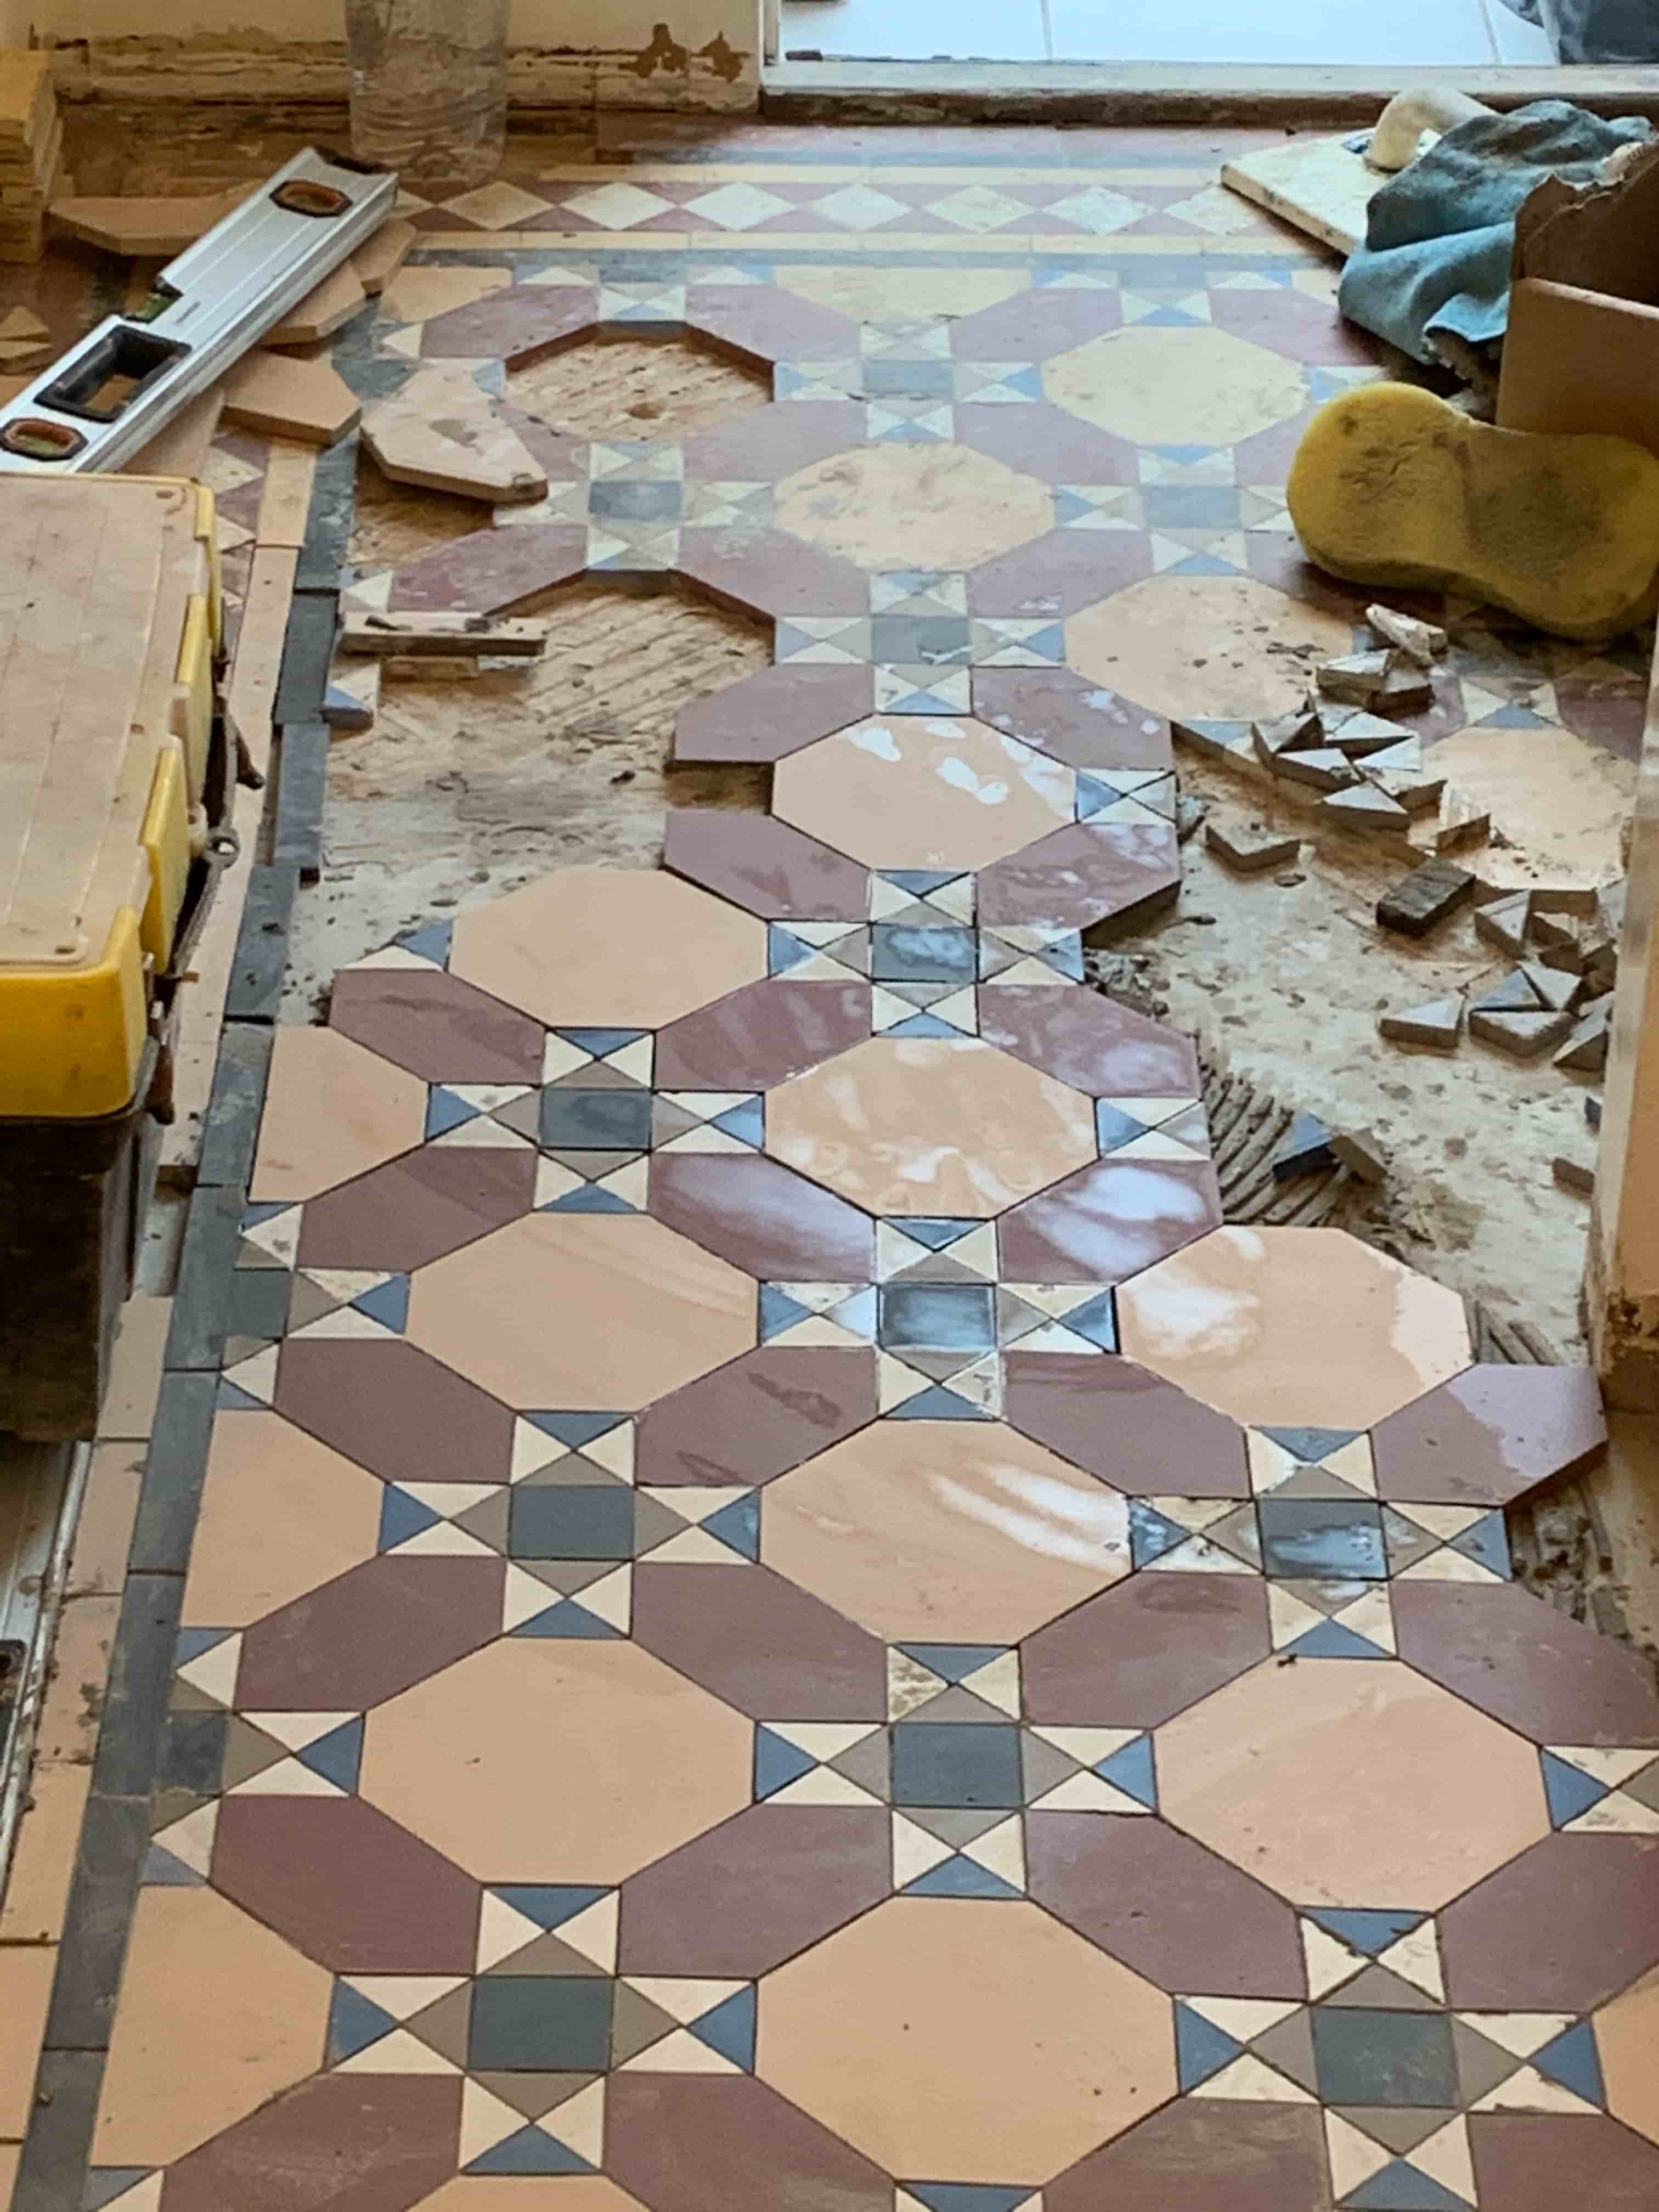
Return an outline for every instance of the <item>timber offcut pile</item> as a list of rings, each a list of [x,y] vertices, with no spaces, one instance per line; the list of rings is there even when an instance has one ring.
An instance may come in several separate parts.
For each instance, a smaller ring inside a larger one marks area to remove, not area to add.
[[[45,212],[60,161],[62,131],[48,56],[45,52],[9,51],[0,53],[0,262],[35,262],[43,250]]]

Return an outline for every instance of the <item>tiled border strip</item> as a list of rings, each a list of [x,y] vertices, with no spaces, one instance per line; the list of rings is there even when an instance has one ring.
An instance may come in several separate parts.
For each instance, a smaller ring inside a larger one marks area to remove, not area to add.
[[[141,1346],[157,1381],[153,1425],[128,1411],[143,1389],[118,1372],[101,1427],[40,1734],[34,1812],[26,1817],[0,1930],[0,2205],[13,2179],[11,2212],[79,2212],[128,1936],[144,1858],[184,1583],[205,1476],[235,1243],[263,1105],[295,892],[319,868],[329,736],[320,720],[343,557],[352,520],[356,437],[332,448],[317,465],[272,704],[274,776],[268,781],[228,987],[215,1073],[173,1301],[142,1300]],[[46,1931],[27,1945],[8,1942],[20,1907],[52,1890],[52,1861],[64,1864],[78,1817],[81,1838],[71,1881],[59,1880],[58,1909],[36,1915]],[[110,1419],[131,1426],[130,1441],[108,1441]]]

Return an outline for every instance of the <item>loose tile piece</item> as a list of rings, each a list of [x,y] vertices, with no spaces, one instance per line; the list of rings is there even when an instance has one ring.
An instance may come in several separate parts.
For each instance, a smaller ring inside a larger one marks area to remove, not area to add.
[[[1475,884],[1474,876],[1443,860],[1425,861],[1377,902],[1376,918],[1380,926],[1414,938],[1422,938],[1473,896]]]
[[[1379,1033],[1393,1041],[1445,1051],[1455,1048],[1463,1024],[1465,1001],[1460,994],[1426,1003],[1398,1013],[1384,1013],[1378,1018]]]

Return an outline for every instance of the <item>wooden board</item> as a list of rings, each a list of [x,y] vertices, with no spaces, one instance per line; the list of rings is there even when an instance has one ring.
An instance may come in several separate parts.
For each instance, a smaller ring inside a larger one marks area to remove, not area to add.
[[[483,615],[446,611],[392,614],[371,611],[346,613],[338,649],[344,654],[383,657],[458,655],[525,658],[544,653],[549,632],[546,623],[527,618],[492,619]]]
[[[131,258],[170,258],[196,241],[247,198],[247,187],[237,186],[212,196],[173,198],[82,198],[54,199],[47,211],[54,229],[104,250]]]
[[[217,383],[192,400],[125,465],[118,472],[132,476],[200,477],[218,424],[223,401],[223,386]]]
[[[316,464],[316,448],[291,441],[276,438],[271,442],[255,531],[257,544],[297,549],[303,546]]]
[[[252,562],[228,697],[228,710],[251,754],[254,767],[264,773],[268,764],[271,732],[271,718],[298,557],[295,548],[258,547]]]
[[[384,473],[392,480],[479,499],[492,504],[534,501],[546,493],[548,480],[544,471],[471,375],[446,364],[420,368],[397,393],[371,406],[364,416],[363,440]]]
[[[392,217],[383,222],[378,230],[350,256],[351,264],[366,294],[377,296],[397,274],[417,238],[413,225],[401,218]]]

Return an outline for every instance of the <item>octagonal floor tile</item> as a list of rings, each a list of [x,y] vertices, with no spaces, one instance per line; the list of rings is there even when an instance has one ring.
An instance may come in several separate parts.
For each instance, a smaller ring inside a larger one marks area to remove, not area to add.
[[[656,1028],[767,974],[764,926],[759,920],[668,873],[594,866],[567,869],[457,917],[450,971],[549,1024]]]
[[[896,1899],[763,1980],[759,2002],[760,2071],[767,2081],[896,2176],[936,2180],[1041,2184],[1175,2093],[1170,2002],[1134,1973],[1026,1902]]]
[[[1652,2063],[1659,2043],[1659,1971],[1656,1971],[1604,2008],[1595,2017],[1595,2035],[1607,2091],[1609,2109],[1613,2115],[1654,2142],[1659,2143],[1659,2071]]]
[[[915,567],[919,547],[925,547],[930,568],[966,569],[1048,532],[1054,522],[1053,497],[1047,486],[982,453],[948,441],[883,443],[830,456],[784,478],[777,486],[774,513],[779,526],[871,569],[896,571]]]
[[[363,1796],[467,1871],[495,1881],[616,1883],[741,1809],[750,1799],[750,1728],[738,1715],[635,1645],[628,1643],[504,1638],[374,1711],[366,1726],[360,1790]]]
[[[1118,1292],[1123,1352],[1207,1403],[1247,1424],[1320,1425],[1352,1430],[1371,1425],[1470,1365],[1472,1355],[1462,1303],[1456,1294],[1339,1231],[1231,1227],[1217,1230],[1133,1279]]]
[[[1127,1502],[1120,1492],[1066,1465],[1042,1445],[1000,1424],[913,1421],[875,1423],[767,1487],[762,1508],[762,1556],[766,1564],[890,1642],[907,1638],[1013,1644],[1121,1577],[1128,1570]]]
[[[1516,1737],[1400,1662],[1304,1659],[1291,1668],[1273,1662],[1219,1690],[1163,1727],[1156,1740],[1163,1815],[1292,1901],[1304,1905],[1438,1908],[1550,1832],[1536,1754]]]
[[[756,1288],[753,1280],[656,1221],[639,1215],[535,1214],[414,1275],[406,1333],[416,1345],[515,1407],[635,1408],[750,1349],[756,1341]]]
[[[276,1028],[249,1198],[258,1201],[302,1200],[359,1176],[422,1142],[427,1089],[423,1083],[335,1030],[289,1024]]]
[[[775,769],[773,809],[783,820],[868,865],[891,869],[976,868],[1017,851],[1073,820],[1076,793],[1074,772],[1067,766],[976,720],[896,714],[869,719],[791,755]]]
[[[1139,325],[1095,337],[1048,361],[1042,380],[1047,398],[1085,420],[1143,446],[1193,443],[1197,424],[1207,446],[1230,445],[1299,412],[1307,402],[1307,384],[1297,365],[1229,331],[1206,325],[1181,328]]]
[[[777,1158],[877,1213],[988,1218],[1089,1162],[1097,1153],[1092,1105],[1080,1093],[978,1039],[875,1038],[778,1088],[769,1097],[767,1147]]]
[[[1304,702],[1318,663],[1352,649],[1350,624],[1249,577],[1167,575],[1138,582],[1073,617],[1067,626],[1067,650],[1073,666],[1094,682],[1144,702],[1155,714],[1186,719],[1264,719],[1294,709]]]

